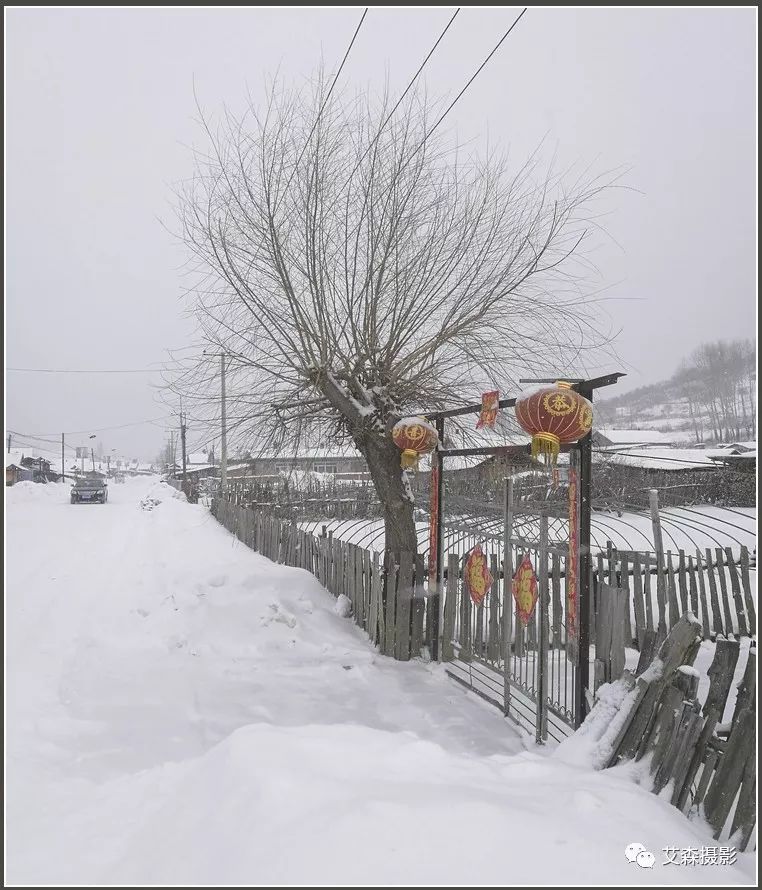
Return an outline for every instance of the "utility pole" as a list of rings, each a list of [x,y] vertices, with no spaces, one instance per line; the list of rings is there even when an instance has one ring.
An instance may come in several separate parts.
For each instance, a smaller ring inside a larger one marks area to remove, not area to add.
[[[66,477],[65,470],[65,435],[63,432],[61,435],[61,444],[62,466],[62,479],[64,482]]]
[[[11,450],[11,441],[12,437],[9,433],[7,440],[7,448],[9,454]]]
[[[224,353],[220,353],[221,367],[221,465],[220,472],[222,493],[224,493],[226,487],[227,473],[227,455],[226,432],[226,398],[225,385],[226,357]]]
[[[220,359],[221,375],[221,447],[220,470],[220,482],[221,490],[224,491],[227,479],[227,450],[226,427],[226,361],[227,355],[224,351],[219,353],[209,353],[204,350],[203,355],[212,357],[218,355]]]
[[[183,415],[181,411],[180,420],[180,432],[181,436],[182,458],[183,485],[185,486],[187,479],[186,448],[186,427]]]
[[[92,469],[94,473],[95,471],[94,452],[94,450],[92,446],[91,448],[91,453]]]

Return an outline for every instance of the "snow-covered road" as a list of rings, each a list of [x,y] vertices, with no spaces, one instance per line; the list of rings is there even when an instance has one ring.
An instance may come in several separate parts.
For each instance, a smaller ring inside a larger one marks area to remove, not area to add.
[[[437,665],[401,664],[377,655],[357,627],[334,612],[334,600],[307,572],[274,565],[243,547],[200,506],[186,505],[167,485],[139,478],[111,488],[107,505],[69,505],[67,486],[21,484],[6,490],[6,877],[8,883],[387,883],[754,883],[751,854],[734,866],[663,866],[663,848],[712,845],[708,832],[631,781],[627,767],[600,773],[591,770],[576,751],[539,751],[489,706],[452,684]],[[626,862],[624,847],[639,841],[657,857],[652,870]],[[140,507],[148,492],[162,502],[150,509]]]

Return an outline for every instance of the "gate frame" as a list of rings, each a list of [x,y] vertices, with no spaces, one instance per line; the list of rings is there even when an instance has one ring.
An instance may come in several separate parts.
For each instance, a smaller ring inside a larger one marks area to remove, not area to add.
[[[530,445],[446,449],[441,446],[444,441],[446,418],[479,413],[483,404],[477,403],[459,408],[426,413],[427,420],[434,421],[439,437],[439,445],[433,453],[432,470],[434,481],[432,499],[437,511],[431,540],[435,545],[430,551],[429,578],[435,580],[434,591],[430,596],[433,617],[429,642],[432,659],[441,660],[440,634],[443,623],[443,513],[444,459],[451,456],[524,455],[530,453]],[[579,519],[579,623],[577,677],[575,709],[577,728],[584,721],[589,706],[590,590],[590,530],[592,506],[592,429],[575,444],[560,447],[562,452],[578,451],[579,457],[579,478],[580,496]],[[591,379],[565,378],[561,376],[531,381],[538,384],[552,384],[559,380],[570,380],[572,388],[592,403],[594,390],[616,384],[625,374],[621,372],[614,373]],[[499,399],[499,409],[514,407],[518,397]]]

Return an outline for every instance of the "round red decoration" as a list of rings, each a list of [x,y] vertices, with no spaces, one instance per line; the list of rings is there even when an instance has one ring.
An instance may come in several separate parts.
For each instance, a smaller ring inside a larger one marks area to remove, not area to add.
[[[555,465],[562,444],[570,444],[577,441],[589,432],[592,426],[592,406],[589,401],[571,388],[571,384],[559,380],[552,386],[544,388],[517,400],[515,408],[516,417],[522,428],[532,436],[532,456],[537,457],[542,454],[547,465]]]
[[[402,451],[401,464],[402,468],[416,467],[420,455],[429,453],[435,449],[438,443],[438,435],[435,427],[423,418],[414,417],[401,419],[393,428],[392,437],[395,443]]]

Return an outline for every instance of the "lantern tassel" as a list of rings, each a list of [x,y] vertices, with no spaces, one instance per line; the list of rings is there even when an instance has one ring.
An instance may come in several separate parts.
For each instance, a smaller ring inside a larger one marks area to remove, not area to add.
[[[560,451],[560,441],[559,437],[551,433],[541,432],[534,435],[532,439],[531,454],[534,459],[541,457],[547,468],[555,467]]]
[[[410,468],[417,469],[419,455],[414,449],[403,449],[401,457],[401,466],[404,470]]]

